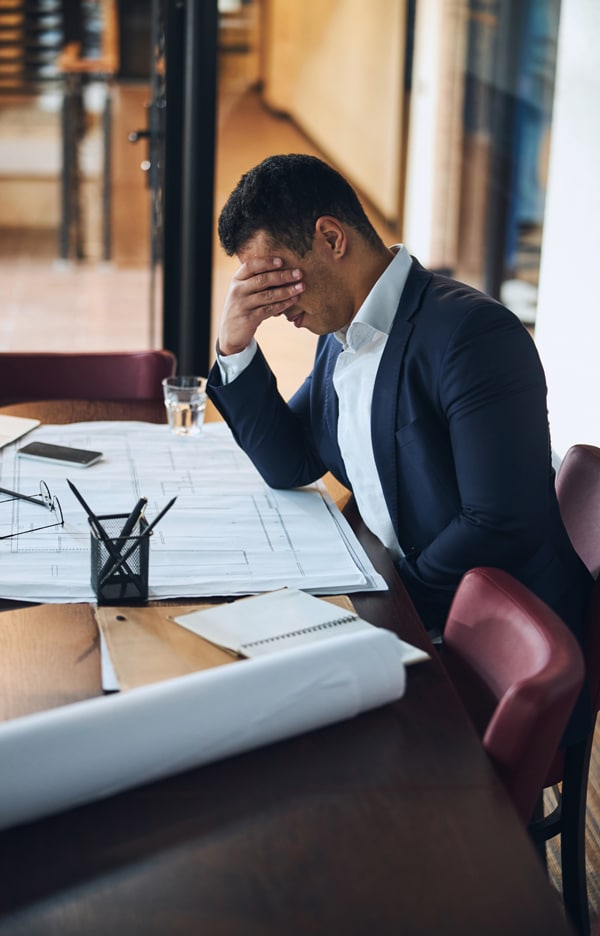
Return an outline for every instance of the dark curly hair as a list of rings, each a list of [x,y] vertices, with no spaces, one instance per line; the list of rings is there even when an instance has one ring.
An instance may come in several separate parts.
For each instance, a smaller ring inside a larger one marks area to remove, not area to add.
[[[228,256],[236,255],[259,230],[264,231],[275,242],[303,256],[312,248],[316,220],[323,215],[330,215],[354,228],[373,246],[380,247],[382,242],[366,215],[353,188],[337,171],[319,159],[305,154],[272,155],[243,175],[222,209],[218,224],[219,239]]]

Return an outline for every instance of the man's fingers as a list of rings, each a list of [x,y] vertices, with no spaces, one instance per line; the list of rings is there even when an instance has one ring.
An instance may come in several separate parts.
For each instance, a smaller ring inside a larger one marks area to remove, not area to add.
[[[259,305],[268,306],[278,305],[290,299],[296,299],[301,292],[303,291],[304,287],[302,283],[294,283],[290,285],[284,285],[276,288],[272,287],[267,288],[256,294]]]
[[[274,259],[250,258],[242,264],[234,275],[234,279],[243,284],[251,291],[259,291],[299,281],[302,279],[302,271],[297,268],[273,268]]]
[[[274,257],[250,256],[241,265],[234,276],[239,279],[246,279],[255,275],[270,272],[275,272],[283,268],[283,262],[282,258]]]
[[[232,291],[232,297],[234,301],[239,301],[249,312],[261,309],[265,311],[267,315],[280,314],[281,308],[276,311],[266,311],[273,308],[283,306],[287,307],[290,303],[296,301],[298,297],[304,290],[304,286],[302,282],[287,283],[276,286],[272,284],[258,291],[248,288],[248,280],[242,284],[238,282]]]
[[[282,314],[295,304],[300,296],[295,295],[287,299],[262,306],[262,312],[264,317],[275,317]]]
[[[246,284],[251,284],[253,288],[262,291],[300,281],[302,277],[302,272],[298,269],[284,269],[276,271],[267,271],[256,274],[248,280],[246,280]]]
[[[282,258],[248,257],[232,277],[219,330],[219,343],[222,354],[227,355],[237,353],[247,346],[262,322],[268,318],[279,316],[295,305],[305,289],[302,272],[299,268],[284,267]]]

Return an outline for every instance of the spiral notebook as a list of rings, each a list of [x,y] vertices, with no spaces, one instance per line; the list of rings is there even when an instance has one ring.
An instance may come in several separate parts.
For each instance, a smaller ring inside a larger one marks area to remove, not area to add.
[[[360,631],[376,631],[375,627],[348,608],[338,606],[299,590],[286,588],[174,617],[176,623],[208,641],[247,658],[251,658]],[[405,663],[427,658],[427,654],[407,644]]]

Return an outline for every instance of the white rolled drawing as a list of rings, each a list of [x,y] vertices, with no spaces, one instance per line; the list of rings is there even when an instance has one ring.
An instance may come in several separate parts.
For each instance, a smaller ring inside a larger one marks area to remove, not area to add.
[[[400,698],[405,689],[404,645],[391,631],[373,629],[212,669],[22,717],[0,724],[0,828],[6,828],[116,794],[131,788],[339,721]]]

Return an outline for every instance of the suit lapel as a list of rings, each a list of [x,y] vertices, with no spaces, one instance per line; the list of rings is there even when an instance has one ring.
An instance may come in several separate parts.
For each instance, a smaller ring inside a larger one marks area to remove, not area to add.
[[[412,266],[399,302],[393,325],[383,353],[374,384],[371,417],[371,431],[375,460],[385,499],[395,531],[398,532],[397,471],[395,441],[398,405],[401,395],[401,379],[403,361],[410,336],[414,327],[412,319],[420,307],[423,294],[432,277],[431,273],[425,269],[413,258]]]

